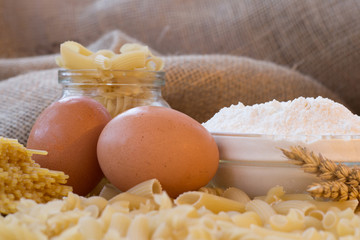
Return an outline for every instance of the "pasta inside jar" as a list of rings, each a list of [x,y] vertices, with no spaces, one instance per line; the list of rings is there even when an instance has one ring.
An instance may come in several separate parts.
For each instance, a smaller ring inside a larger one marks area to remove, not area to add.
[[[168,103],[162,98],[161,87],[165,85],[165,73],[161,71],[127,70],[107,70],[91,69],[87,70],[79,69],[74,70],[59,70],[58,75],[58,79],[63,88],[63,90],[61,98],[72,96],[86,96],[94,99],[104,105],[113,117],[131,108],[138,106],[150,105],[157,106],[170,107]]]

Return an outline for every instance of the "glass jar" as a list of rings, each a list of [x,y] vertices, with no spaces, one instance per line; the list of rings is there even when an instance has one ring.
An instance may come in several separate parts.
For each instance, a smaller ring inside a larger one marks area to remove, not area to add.
[[[112,116],[112,118],[128,109],[138,106],[150,105],[157,106],[170,107],[168,103],[163,99],[161,92],[161,87],[165,85],[165,73],[160,71],[124,70],[67,70],[59,70],[58,75],[58,82],[62,85],[63,89],[61,98],[72,96],[86,96],[96,100],[105,106]]]

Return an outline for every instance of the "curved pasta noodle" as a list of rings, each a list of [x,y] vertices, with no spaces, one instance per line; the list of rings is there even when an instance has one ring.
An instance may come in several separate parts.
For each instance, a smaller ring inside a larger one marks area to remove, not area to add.
[[[230,199],[243,203],[244,205],[251,200],[247,194],[243,191],[237,188],[231,187],[227,189],[226,189],[223,194],[222,196],[226,198]]]
[[[305,215],[310,211],[316,209],[315,205],[307,201],[295,200],[291,200],[287,201],[284,201],[278,202],[272,205],[273,208],[277,213],[282,214],[288,214],[288,212],[292,209],[297,209],[302,211]]]
[[[221,211],[236,211],[243,212],[245,209],[245,205],[241,203],[228,199],[214,195],[201,192],[187,192],[182,194],[175,199],[175,203],[178,205],[183,204],[189,204],[195,207],[195,208],[199,208],[203,206],[212,211],[216,213],[220,212]]]
[[[241,227],[245,227],[247,228],[254,224],[260,226],[262,223],[262,221],[259,215],[256,213],[252,211],[248,211],[241,214],[237,214],[235,215],[231,218],[234,223],[238,226]]]
[[[303,230],[305,227],[305,221],[303,212],[297,209],[291,209],[286,216],[282,215],[275,215],[271,216],[269,221],[272,228],[272,229],[281,231],[288,232],[299,230]]]
[[[121,193],[114,197],[109,200],[109,204],[111,204],[117,201],[128,201],[130,205],[129,206],[130,210],[139,208],[141,204],[146,204],[149,200],[153,205],[154,203],[153,199],[136,195],[126,192],[122,193]]]
[[[285,193],[284,188],[281,186],[275,186],[268,191],[264,201],[268,203],[271,203],[280,200],[283,195],[284,197]]]

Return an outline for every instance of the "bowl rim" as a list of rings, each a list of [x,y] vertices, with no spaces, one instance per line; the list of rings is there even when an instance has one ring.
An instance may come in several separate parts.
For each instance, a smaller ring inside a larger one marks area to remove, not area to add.
[[[281,134],[277,135],[273,134],[267,134],[249,133],[227,132],[213,131],[209,131],[212,136],[221,137],[243,138],[260,138],[271,139],[280,140],[278,139],[287,140],[295,140],[308,139],[329,140],[360,140],[360,134],[336,134],[314,135],[295,135],[297,134],[291,135],[287,135]]]

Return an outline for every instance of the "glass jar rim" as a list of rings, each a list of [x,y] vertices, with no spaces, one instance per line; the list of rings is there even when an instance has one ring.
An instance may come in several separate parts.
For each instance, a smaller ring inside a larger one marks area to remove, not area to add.
[[[161,86],[165,85],[165,71],[132,70],[109,70],[87,69],[59,69],[58,72],[58,82],[63,85],[126,85],[139,84],[143,85],[156,86]],[[90,81],[90,79],[94,79],[96,81]]]

